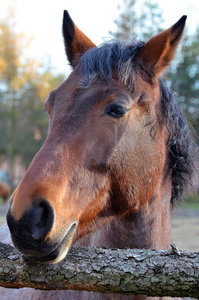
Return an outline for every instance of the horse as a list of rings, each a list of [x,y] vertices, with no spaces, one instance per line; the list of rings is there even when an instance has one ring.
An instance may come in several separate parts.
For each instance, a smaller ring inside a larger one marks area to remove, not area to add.
[[[171,241],[170,211],[172,206],[180,200],[185,190],[191,189],[192,180],[196,173],[195,166],[198,159],[198,149],[188,122],[182,112],[173,92],[166,86],[161,77],[172,59],[183,32],[187,16],[183,16],[180,20],[168,29],[152,37],[148,42],[134,41],[130,43],[119,41],[108,42],[98,47],[75,25],[68,12],[64,10],[63,25],[63,35],[66,54],[72,68],[71,74],[61,85],[51,92],[45,103],[45,108],[49,117],[48,135],[43,145],[32,161],[24,177],[14,192],[10,200],[10,207],[7,214],[7,222],[14,246],[24,254],[44,263],[59,263],[67,254],[71,246],[101,246],[113,248],[138,248],[169,249]],[[115,295],[81,291],[37,291],[30,289],[32,299],[115,299],[132,299],[136,300],[153,299],[144,295]],[[20,292],[27,297],[28,289]]]
[[[3,182],[0,182],[0,198],[1,196],[3,200],[3,204],[5,204],[11,192],[11,189],[9,185]]]

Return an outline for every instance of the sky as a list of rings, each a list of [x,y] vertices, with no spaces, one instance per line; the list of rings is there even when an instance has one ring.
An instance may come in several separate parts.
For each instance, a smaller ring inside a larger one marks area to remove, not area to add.
[[[123,0],[42,0],[0,0],[0,18],[4,18],[6,17],[8,5],[14,3],[15,7],[18,30],[33,38],[29,51],[30,55],[38,58],[41,60],[49,56],[51,57],[51,62],[55,69],[55,70],[68,73],[69,71],[68,63],[65,57],[61,28],[62,24],[63,10],[67,9],[76,25],[97,45],[101,44],[104,38],[110,39],[109,31],[116,29],[114,22],[119,13],[118,8],[118,4],[122,4]],[[159,5],[162,10],[165,23],[164,25],[165,29],[175,23],[182,15],[186,14],[188,15],[187,24],[188,31],[194,31],[199,24],[199,0],[190,0],[186,1],[178,0],[155,0]],[[141,10],[142,6],[143,0],[138,0]],[[154,29],[154,34],[156,33]]]

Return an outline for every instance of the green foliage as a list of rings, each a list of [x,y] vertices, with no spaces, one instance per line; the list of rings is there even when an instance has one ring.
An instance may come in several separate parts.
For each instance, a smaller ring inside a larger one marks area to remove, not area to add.
[[[189,196],[186,200],[187,201],[182,202],[180,206],[183,208],[189,209],[192,210],[198,210],[199,212],[199,194],[195,193],[195,194]]]
[[[44,103],[50,91],[59,85],[63,79],[63,75],[60,74],[56,75],[51,71],[51,66],[42,64],[41,62],[25,57],[24,53],[30,42],[28,38],[23,35],[16,32],[13,15],[11,14],[4,20],[0,20],[0,155],[4,154],[10,166],[10,176],[12,182],[15,155],[18,154],[22,159],[22,163],[27,167],[35,154],[41,146],[46,136],[48,125],[48,119],[47,114],[44,114]]]
[[[184,111],[194,128],[197,133],[199,133],[199,26],[195,33],[191,35],[186,34],[183,40],[181,48],[181,54],[179,59],[174,63],[173,67],[169,73],[169,79],[173,90],[177,91],[178,99],[181,104]]]

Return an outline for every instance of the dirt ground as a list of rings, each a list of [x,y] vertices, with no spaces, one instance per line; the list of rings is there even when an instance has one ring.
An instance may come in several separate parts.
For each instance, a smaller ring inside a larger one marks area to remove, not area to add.
[[[8,209],[8,203],[4,204],[6,205],[1,204],[0,207],[0,225],[1,227],[4,223],[5,225],[6,219],[5,217]]]
[[[199,211],[179,210],[177,213],[172,216],[172,239],[178,248],[178,249],[190,251],[199,251]]]

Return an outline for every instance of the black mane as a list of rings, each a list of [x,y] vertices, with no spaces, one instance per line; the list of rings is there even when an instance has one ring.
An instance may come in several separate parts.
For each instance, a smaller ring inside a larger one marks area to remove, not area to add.
[[[169,161],[169,167],[172,172],[172,198],[171,200],[173,204],[180,199],[185,191],[193,189],[193,185],[198,185],[198,178],[199,156],[199,149],[194,140],[191,128],[178,103],[176,100],[175,95],[170,89],[166,87],[162,80],[158,80],[160,84],[161,98],[164,108],[165,114],[165,120],[169,136],[167,145]]]
[[[114,71],[117,71],[118,78],[121,83],[131,90],[134,82],[134,75],[138,66],[135,58],[138,51],[142,48],[144,44],[143,42],[131,43],[127,43],[118,41],[120,42],[112,42],[104,44],[98,48],[92,48],[86,52],[85,51],[84,55],[80,58],[79,65],[81,69],[83,84],[87,87],[96,76],[100,77],[103,81],[108,82],[115,82],[115,75]]]
[[[166,87],[162,80],[159,80],[162,104],[164,112],[164,119],[169,135],[167,146],[168,154],[167,152],[169,168],[172,172],[172,204],[181,198],[185,190],[192,188],[194,180],[198,185],[198,173],[199,160],[198,147],[194,141],[190,127],[180,107],[175,98],[174,94],[170,89]],[[144,42],[131,43],[116,42],[105,44],[98,48],[92,48],[85,53],[79,60],[79,66],[81,69],[83,86],[89,86],[93,79],[97,76],[106,82],[115,82],[114,74],[115,76],[114,70],[116,70],[118,77],[117,79],[131,91],[135,88],[135,78],[134,74],[138,74],[139,71],[143,71],[136,61],[136,55],[143,46]]]

